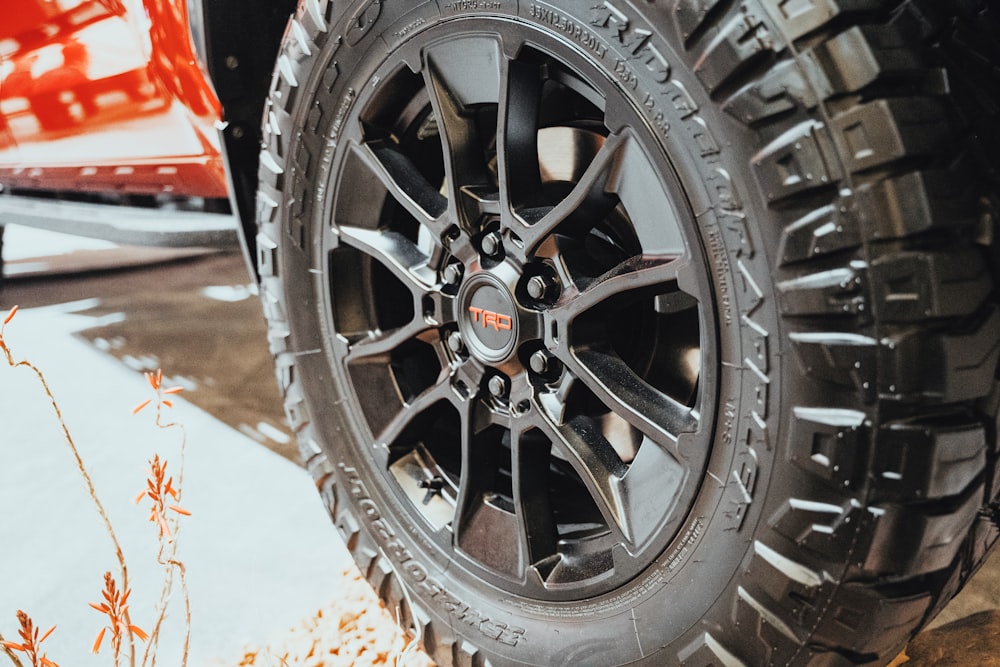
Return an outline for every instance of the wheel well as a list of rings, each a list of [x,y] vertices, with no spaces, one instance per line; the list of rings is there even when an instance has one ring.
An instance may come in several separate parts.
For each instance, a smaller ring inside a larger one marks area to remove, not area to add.
[[[206,64],[223,109],[223,118],[227,124],[223,133],[226,155],[232,181],[233,196],[240,219],[250,259],[256,255],[255,201],[261,133],[261,118],[279,45],[289,18],[296,6],[296,0],[210,0],[202,3]]]

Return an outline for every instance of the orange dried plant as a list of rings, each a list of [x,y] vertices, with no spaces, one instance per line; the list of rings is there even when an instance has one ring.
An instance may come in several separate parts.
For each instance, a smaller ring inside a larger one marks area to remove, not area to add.
[[[149,476],[147,480],[147,487],[137,495],[134,501],[137,504],[145,498],[151,499],[150,516],[149,520],[159,526],[159,538],[165,538],[169,541],[173,539],[173,533],[167,520],[167,510],[183,516],[190,516],[191,512],[176,504],[167,504],[167,497],[178,501],[179,491],[173,487],[173,477],[166,477],[167,460],[160,461],[159,455],[155,455],[150,462]]]
[[[4,339],[4,335],[6,327],[14,318],[18,311],[18,307],[16,304],[8,313],[0,326],[0,349],[4,354],[10,366],[16,366],[17,364],[14,360],[11,352]]]
[[[173,408],[173,403],[168,399],[163,397],[180,393],[184,389],[179,386],[164,389],[162,385],[163,377],[161,368],[154,372],[146,372],[145,376],[151,386],[157,393],[156,399],[146,399],[135,407],[132,412],[136,414],[155,401],[157,402],[157,409],[158,417],[161,407]]]
[[[94,484],[63,416],[59,405],[42,371],[35,365],[26,359],[16,360],[5,338],[6,328],[14,318],[18,311],[18,306],[14,306],[5,317],[0,327],[0,351],[11,368],[26,368],[36,376],[50,402],[66,443],[69,447],[88,494],[98,513],[112,542],[118,563],[123,588],[128,589],[128,570],[121,545],[108,515],[96,492]],[[130,633],[130,661],[134,666],[134,642]]]
[[[23,610],[17,610],[17,617],[20,624],[19,634],[21,642],[2,641],[3,647],[9,651],[23,652],[32,667],[59,667],[56,663],[46,657],[45,653],[41,652],[41,644],[56,630],[54,625],[42,635],[31,619]]]
[[[109,625],[102,627],[99,632],[92,647],[92,652],[96,654],[100,649],[107,631],[111,632],[110,640],[114,652],[115,664],[119,663],[121,652],[122,642],[124,638],[132,639],[134,637],[144,641],[148,638],[147,634],[139,627],[129,622],[129,606],[128,599],[131,593],[130,589],[119,590],[113,576],[110,572],[106,572],[104,577],[105,585],[102,595],[104,601],[100,603],[90,603],[90,606],[99,612],[106,615],[109,621]]]
[[[148,496],[153,503],[150,520],[158,525],[160,546],[157,560],[165,569],[158,614],[151,636],[130,621],[128,598],[130,594],[127,568],[122,550],[107,514],[97,495],[91,478],[85,467],[57,403],[42,372],[27,360],[16,361],[5,339],[6,326],[13,320],[18,310],[16,305],[0,323],[0,352],[11,368],[25,367],[35,374],[50,401],[89,494],[99,513],[115,548],[121,572],[121,591],[109,571],[105,576],[104,603],[90,603],[94,609],[108,616],[110,623],[99,631],[92,650],[98,652],[109,629],[117,667],[121,663],[122,641],[127,639],[129,648],[127,652],[128,664],[134,666],[136,662],[134,639],[148,641],[141,665],[155,666],[158,637],[172,588],[174,572],[179,572],[185,607],[185,635],[181,667],[186,667],[189,650],[191,619],[190,603],[186,581],[186,567],[176,557],[176,543],[173,538],[178,528],[165,518],[168,510],[180,515],[191,514],[178,504],[167,504],[169,498],[179,502],[186,440],[183,424],[161,422],[162,409],[174,407],[169,397],[180,392],[182,387],[164,388],[162,369],[145,375],[157,398],[144,401],[132,411],[137,413],[156,400],[156,427],[161,428],[177,428],[181,429],[180,464],[177,485],[166,473],[166,460],[161,463],[158,454],[150,463],[150,473],[146,488],[135,500]],[[14,650],[26,652],[32,660],[32,667],[59,667],[43,656],[27,652],[34,649],[51,633],[51,629],[42,636],[32,626],[30,620],[19,611],[18,617],[22,622],[21,636],[25,643],[8,642],[0,634],[0,647],[17,667],[23,667]]]
[[[156,654],[161,629],[173,588],[175,571],[179,574],[184,605],[185,635],[181,663],[181,667],[186,667],[189,651],[191,620],[190,600],[187,587],[185,564],[177,558],[177,544],[174,538],[179,527],[177,515],[189,516],[190,512],[179,504],[183,477],[186,440],[184,425],[174,422],[162,423],[163,408],[173,408],[173,403],[168,397],[182,392],[182,387],[164,388],[162,368],[144,374],[156,394],[155,398],[145,400],[133,409],[133,415],[138,413],[155,401],[155,423],[158,428],[165,429],[176,428],[181,431],[180,460],[176,485],[173,478],[166,475],[167,460],[161,462],[158,454],[151,460],[147,487],[136,496],[135,503],[147,498],[151,501],[150,520],[158,526],[158,537],[160,544],[157,560],[165,568],[157,614],[141,664],[155,666]],[[174,513],[168,519],[168,511]],[[175,503],[168,503],[171,498]]]

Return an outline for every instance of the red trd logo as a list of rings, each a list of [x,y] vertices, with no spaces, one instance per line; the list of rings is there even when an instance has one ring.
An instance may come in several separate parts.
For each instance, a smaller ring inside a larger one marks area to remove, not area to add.
[[[473,322],[477,323],[481,323],[484,328],[491,326],[497,331],[503,330],[508,331],[512,329],[512,318],[509,316],[480,308],[471,306],[467,309],[473,314]]]

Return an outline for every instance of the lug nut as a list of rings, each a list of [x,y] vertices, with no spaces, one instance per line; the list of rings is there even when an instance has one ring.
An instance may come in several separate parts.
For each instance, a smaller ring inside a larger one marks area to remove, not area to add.
[[[503,398],[507,393],[507,381],[503,377],[496,375],[489,379],[488,386],[489,391],[495,398]]]
[[[555,302],[559,295],[559,284],[556,278],[547,274],[540,274],[529,277],[524,285],[524,289],[532,300],[549,303]]]
[[[458,354],[464,351],[464,342],[460,333],[458,332],[451,332],[447,338],[447,344],[449,348],[453,353]]]
[[[526,287],[528,293],[530,297],[537,300],[541,300],[545,297],[549,287],[549,282],[542,276],[533,276],[528,281]]]
[[[546,349],[535,351],[529,358],[529,366],[532,372],[539,376],[546,381],[552,381],[557,380],[561,373],[562,369],[560,361]]]
[[[444,282],[449,285],[454,286],[460,282],[463,274],[463,269],[461,264],[455,263],[451,263],[444,268],[442,275]]]
[[[545,350],[539,350],[532,354],[529,360],[529,365],[532,371],[540,375],[544,375],[552,370],[553,362],[552,356]]]
[[[502,250],[502,238],[499,232],[495,231],[483,236],[480,243],[482,251],[486,256],[494,257],[500,254]]]

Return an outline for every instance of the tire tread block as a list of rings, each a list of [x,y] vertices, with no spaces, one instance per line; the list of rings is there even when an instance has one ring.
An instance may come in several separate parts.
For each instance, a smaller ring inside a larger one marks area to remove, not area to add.
[[[983,254],[976,247],[942,252],[918,251],[898,252],[873,260],[870,269],[870,282],[874,291],[875,306],[884,322],[914,322],[926,319],[959,318],[971,315],[981,308],[992,291],[992,281]]]
[[[930,420],[908,420],[893,422],[883,425],[880,432],[878,450],[874,471],[878,478],[879,492],[895,500],[914,501],[943,498],[959,494],[985,469],[987,452],[986,434],[983,424],[977,420],[960,420],[944,417]]]
[[[838,332],[792,332],[790,338],[803,371],[813,378],[839,386],[854,389],[869,403],[879,398],[895,401],[916,402],[953,403],[981,398],[989,394],[992,388],[994,370],[1000,357],[1000,314],[992,307],[988,314],[967,331],[942,332],[911,328],[887,335],[880,340],[857,334]]]
[[[836,202],[811,211],[786,227],[782,232],[778,255],[779,261],[783,266],[858,247],[861,243],[861,234],[857,220],[856,207],[849,197],[840,197]]]
[[[965,496],[940,506],[922,506],[888,505],[868,509],[869,521],[873,525],[871,542],[861,566],[866,575],[881,577],[911,577],[941,570],[951,565],[977,517],[983,502],[984,486],[981,482],[972,486]]]
[[[937,100],[919,97],[880,99],[858,105],[835,116],[832,121],[833,134],[848,171],[855,174],[916,157],[933,157],[953,146],[954,136],[948,131],[942,106]]]
[[[843,636],[850,636],[856,645],[853,651],[859,658],[874,661],[879,656],[885,656],[880,665],[898,654],[902,648],[900,637],[906,637],[911,628],[918,626],[925,616],[931,602],[931,595],[919,590],[912,592],[897,592],[883,591],[865,584],[846,584],[839,589],[822,621],[815,629],[814,641],[824,645],[833,646],[841,645]]]
[[[980,213],[974,193],[976,178],[966,160],[961,160],[947,169],[911,171],[861,185],[857,191],[861,221],[874,240],[911,238],[929,232],[955,230],[975,225],[979,219]]]

